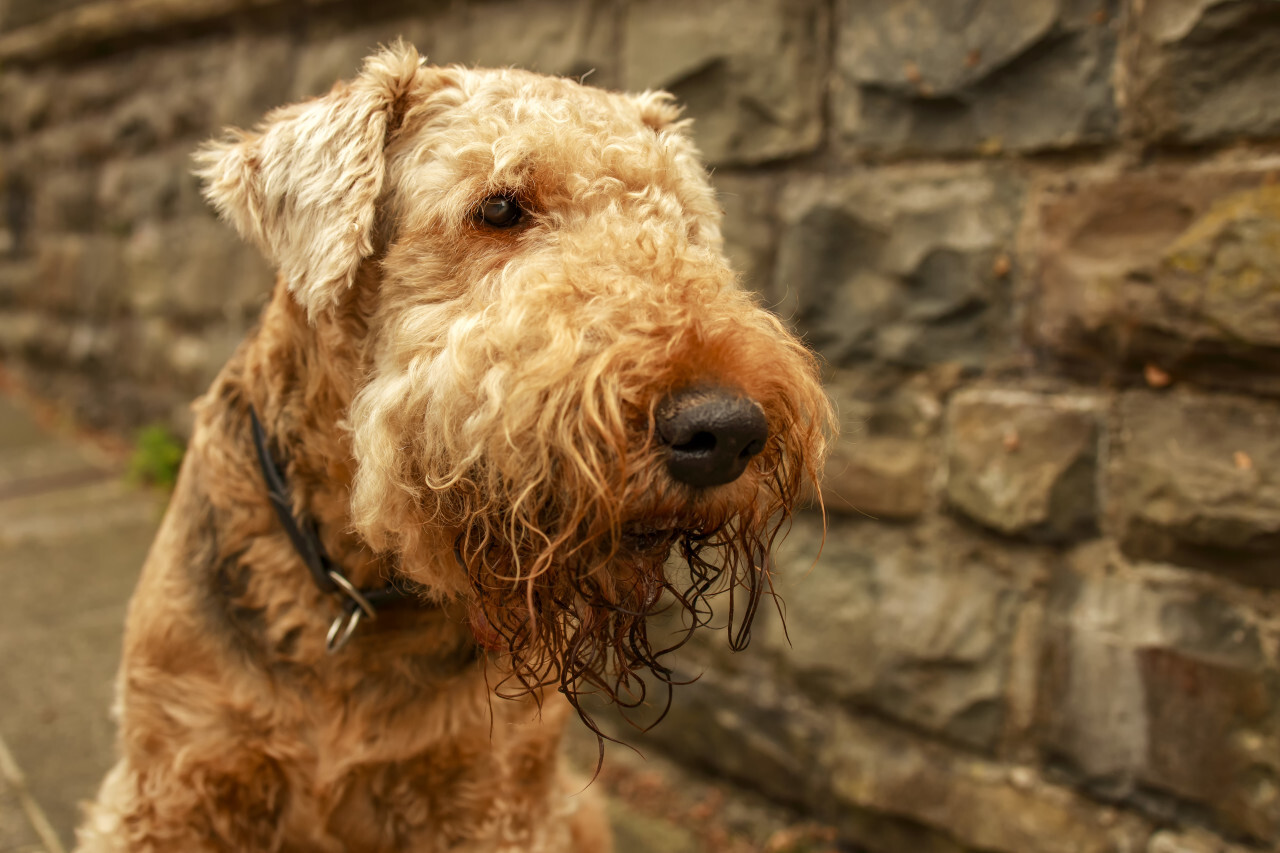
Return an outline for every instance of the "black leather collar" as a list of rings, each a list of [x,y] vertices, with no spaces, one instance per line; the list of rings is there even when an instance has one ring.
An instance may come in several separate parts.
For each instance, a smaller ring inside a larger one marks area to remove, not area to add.
[[[392,583],[386,586],[372,589],[359,589],[350,582],[339,565],[328,556],[319,538],[314,520],[306,516],[295,517],[288,487],[281,469],[270,452],[268,439],[254,409],[249,408],[254,446],[271,503],[282,526],[320,591],[342,598],[342,611],[330,626],[326,640],[327,651],[335,652],[344,647],[354,634],[362,619],[376,620],[380,609],[420,601],[415,592]]]

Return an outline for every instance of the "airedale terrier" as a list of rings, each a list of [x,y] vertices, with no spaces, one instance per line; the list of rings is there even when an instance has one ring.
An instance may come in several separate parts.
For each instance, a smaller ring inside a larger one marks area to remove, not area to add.
[[[814,490],[833,422],[813,356],[738,284],[723,255],[716,197],[668,94],[621,95],[523,71],[426,67],[412,48],[400,44],[370,57],[358,77],[319,98],[273,111],[254,132],[235,132],[196,155],[208,200],[279,267],[277,286],[259,324],[196,406],[196,426],[176,489],[130,607],[119,686],[120,755],[79,833],[81,851],[481,851],[598,853],[612,848],[606,823],[557,757],[563,726],[586,692],[633,702],[643,676],[671,681],[645,618],[664,607],[684,608],[689,626],[705,623],[714,594],[730,602],[730,643],[742,646],[757,604],[770,590],[768,551],[791,509]]]

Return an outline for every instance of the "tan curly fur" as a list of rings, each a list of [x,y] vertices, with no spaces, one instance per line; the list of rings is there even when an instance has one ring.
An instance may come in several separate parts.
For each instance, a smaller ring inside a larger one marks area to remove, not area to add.
[[[81,851],[409,851],[597,853],[611,849],[606,824],[584,783],[567,779],[557,756],[562,729],[584,691],[637,702],[645,677],[669,678],[648,638],[647,617],[666,606],[684,609],[690,627],[704,623],[717,593],[730,603],[731,644],[743,646],[756,605],[769,591],[768,548],[821,467],[832,418],[811,354],[738,285],[723,256],[715,194],[667,94],[620,95],[522,71],[426,67],[412,48],[399,44],[370,57],[360,75],[321,98],[273,111],[254,132],[234,131],[196,155],[208,200],[279,267],[277,287],[259,325],[196,406],[197,423],[178,484],[130,608],[119,687],[120,755],[79,833]],[[668,477],[654,413],[671,393],[706,386],[730,388],[762,407],[770,437],[742,476],[729,484],[695,490]],[[272,511],[250,438],[249,407],[256,411],[286,472],[297,515],[314,519],[323,545],[358,587],[377,587],[394,578],[420,589],[419,605],[386,612],[337,655],[326,654],[323,637],[341,602],[314,585]],[[490,198],[512,199],[526,213],[516,228],[491,228],[477,213]]]

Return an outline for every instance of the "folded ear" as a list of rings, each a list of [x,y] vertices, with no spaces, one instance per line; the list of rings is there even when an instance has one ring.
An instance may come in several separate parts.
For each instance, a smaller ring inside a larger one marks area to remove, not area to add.
[[[376,203],[384,187],[386,141],[428,74],[415,48],[399,42],[366,59],[362,72],[350,83],[340,83],[326,96],[275,110],[252,132],[232,130],[225,139],[208,143],[197,152],[195,174],[203,180],[205,197],[242,235],[258,243],[275,264],[312,320],[336,303],[343,290],[351,285],[360,262],[371,254]]]

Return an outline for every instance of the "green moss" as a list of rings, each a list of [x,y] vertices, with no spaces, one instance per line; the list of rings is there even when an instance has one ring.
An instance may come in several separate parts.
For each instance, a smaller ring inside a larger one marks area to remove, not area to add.
[[[134,482],[170,488],[175,484],[185,450],[184,443],[164,425],[154,424],[139,431],[129,466],[129,478]]]
[[[1187,274],[1195,275],[1203,273],[1206,265],[1204,255],[1185,251],[1171,254],[1167,259],[1167,264],[1175,271]]]

